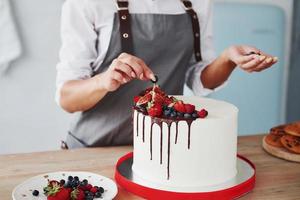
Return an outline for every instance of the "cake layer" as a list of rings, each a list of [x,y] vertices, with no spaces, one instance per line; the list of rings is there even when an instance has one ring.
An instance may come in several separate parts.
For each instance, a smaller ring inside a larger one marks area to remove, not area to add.
[[[237,123],[238,109],[234,106],[225,102],[206,98],[177,96],[175,97],[187,103],[194,104],[197,109],[205,108],[209,113],[207,118],[188,121],[184,120],[178,121],[155,118],[143,114],[134,110],[134,152],[133,169],[134,175],[151,182],[172,187],[178,187],[205,186],[219,184],[233,178],[236,174]]]

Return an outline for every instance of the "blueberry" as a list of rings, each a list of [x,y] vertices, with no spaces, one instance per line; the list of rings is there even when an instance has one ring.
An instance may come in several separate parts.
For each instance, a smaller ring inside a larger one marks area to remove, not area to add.
[[[177,114],[174,110],[173,113],[172,111],[170,116],[173,118],[177,116]]]
[[[38,190],[34,190],[32,193],[33,196],[38,196],[39,195],[39,191]]]
[[[99,187],[98,191],[101,193],[104,193],[104,188],[103,187]]]
[[[85,178],[82,182],[86,185],[88,184],[88,180],[86,179]]]
[[[68,180],[66,184],[65,183],[66,187],[67,188],[71,188],[73,184],[73,182],[69,180]]]
[[[103,195],[99,192],[96,192],[95,194],[95,198],[99,198]]]
[[[60,180],[60,185],[63,186],[61,185],[65,185],[65,180],[63,179]]]
[[[74,176],[74,180],[79,181],[79,177],[78,176]]]
[[[162,109],[163,107],[163,110],[167,110],[168,108],[168,106],[167,105],[163,105]]]
[[[177,116],[181,118],[185,115],[184,114],[180,112],[177,112]]]
[[[85,200],[93,200],[95,198],[92,196],[85,196]]]
[[[193,113],[192,116],[194,118],[198,118],[200,116],[196,113]]]
[[[94,193],[89,191],[87,195],[89,197],[94,197]]]
[[[80,183],[79,180],[74,180],[72,185],[73,187],[77,187]]]
[[[185,119],[189,119],[193,116],[191,114],[187,113],[185,113],[184,116]]]
[[[73,176],[68,176],[68,180],[71,181],[73,180]]]
[[[87,189],[85,192],[84,190],[85,196],[88,196],[89,192]]]
[[[164,115],[167,116],[169,116],[171,113],[172,112],[168,109],[164,111]]]

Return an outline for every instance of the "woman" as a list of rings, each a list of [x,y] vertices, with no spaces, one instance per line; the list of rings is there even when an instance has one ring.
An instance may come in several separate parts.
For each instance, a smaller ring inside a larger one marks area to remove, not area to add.
[[[232,46],[228,48],[218,57],[214,57],[212,42],[212,14],[210,0],[193,1],[193,5],[190,1],[170,0],[132,0],[128,1],[102,0],[67,0],[63,6],[62,17],[62,47],[60,53],[60,61],[57,67],[57,101],[64,110],[72,113],[76,112],[66,142],[69,148],[132,144],[131,108],[133,97],[149,85],[149,80],[154,78],[154,74],[159,75],[159,85],[169,94],[182,94],[184,82],[188,85],[196,95],[206,95],[224,84],[236,66],[249,73],[262,71],[277,62],[277,58],[266,54],[253,47],[245,46]]]

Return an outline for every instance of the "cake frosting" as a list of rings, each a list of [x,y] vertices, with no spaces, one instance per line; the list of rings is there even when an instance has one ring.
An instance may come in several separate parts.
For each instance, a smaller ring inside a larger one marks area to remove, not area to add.
[[[221,184],[231,179],[236,176],[237,133],[238,109],[234,106],[226,102],[205,98],[195,97],[175,96],[176,100],[182,101],[189,104],[195,105],[195,110],[200,110],[204,108],[209,114],[204,118],[168,118],[161,116],[153,116],[134,108],[133,119],[134,149],[134,153],[132,169],[135,177],[158,187],[169,188],[176,191],[184,190],[190,187],[200,187]]]

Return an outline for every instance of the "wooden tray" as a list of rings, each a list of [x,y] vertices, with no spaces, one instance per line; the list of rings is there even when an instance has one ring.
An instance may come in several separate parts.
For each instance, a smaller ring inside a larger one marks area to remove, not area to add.
[[[263,136],[262,146],[265,151],[274,156],[279,158],[284,159],[289,161],[298,162],[300,163],[300,154],[296,154],[289,151],[284,148],[276,147],[270,145],[265,142],[266,135],[264,138]]]

